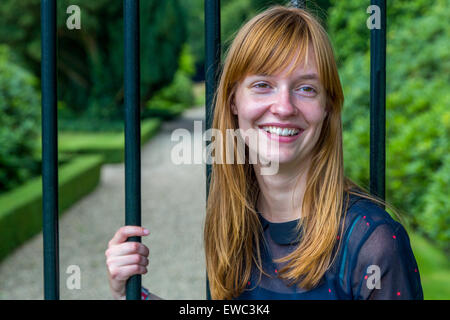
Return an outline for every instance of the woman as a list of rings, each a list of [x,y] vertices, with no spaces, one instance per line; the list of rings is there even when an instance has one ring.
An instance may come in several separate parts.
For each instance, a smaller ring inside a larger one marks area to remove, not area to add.
[[[225,135],[226,129],[239,129],[244,136],[256,137],[258,142],[251,146],[252,139],[245,139],[245,159],[251,160],[250,151],[256,150],[259,158],[277,163],[277,171],[273,174],[263,174],[261,162],[247,161],[243,164],[213,164],[204,233],[207,273],[212,299],[423,299],[418,269],[405,229],[380,206],[384,202],[368,193],[344,176],[342,144],[341,112],[344,98],[331,45],[326,33],[317,20],[305,10],[275,6],[257,15],[242,27],[231,45],[225,61],[216,95],[213,126]],[[111,241],[107,254],[111,288],[115,297],[123,298],[125,281],[130,275],[146,273],[148,249],[141,244],[124,243],[128,236],[144,235],[139,227],[123,227]],[[236,154],[236,147],[228,151],[223,138],[223,158],[229,153]],[[278,148],[268,150],[265,146],[274,142]]]

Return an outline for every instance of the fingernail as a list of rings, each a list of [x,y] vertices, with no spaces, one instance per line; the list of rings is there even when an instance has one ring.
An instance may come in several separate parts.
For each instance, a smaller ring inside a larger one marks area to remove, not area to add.
[[[149,234],[149,230],[145,228],[144,227],[143,232],[146,236],[147,235]]]

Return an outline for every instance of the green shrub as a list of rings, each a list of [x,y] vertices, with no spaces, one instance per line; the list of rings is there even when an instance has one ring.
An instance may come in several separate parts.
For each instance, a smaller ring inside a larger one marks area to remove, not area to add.
[[[84,113],[90,118],[121,118],[123,111],[123,42],[123,1],[97,0],[58,0],[57,6],[58,64],[58,99],[65,102],[70,110],[77,116]],[[178,0],[167,1],[153,0],[140,1],[141,102],[147,101],[152,93],[169,84],[178,67],[176,62],[186,37],[185,14]],[[5,43],[14,48],[22,63],[36,76],[40,77],[40,0],[1,0],[0,5],[0,43]],[[81,30],[69,30],[65,24],[69,15],[66,10],[70,4],[77,4],[81,10]]]
[[[17,186],[40,170],[39,163],[34,157],[35,151],[35,141],[40,129],[40,100],[38,92],[36,88],[37,83],[37,79],[24,69],[15,63],[10,51],[7,46],[0,46],[0,193]]]
[[[179,59],[179,68],[175,74],[174,78],[171,84],[157,92],[147,103],[147,107],[143,114],[144,117],[155,116],[168,120],[177,116],[185,109],[190,107],[195,103],[195,99],[193,89],[193,83],[190,77],[194,74],[195,70],[194,65],[194,61],[188,45],[185,45]]]
[[[411,226],[444,249],[449,249],[450,245],[449,213],[450,205],[447,193],[450,188],[448,157],[450,146],[448,138],[450,134],[450,112],[448,108],[450,97],[448,89],[450,69],[450,47],[447,39],[450,37],[450,10],[445,1],[438,0],[432,5],[425,6],[425,1],[417,1],[409,8],[406,1],[396,1],[391,10],[387,38],[386,157],[386,199],[406,214]],[[365,22],[359,17],[359,24],[352,24],[354,12],[348,8],[361,11],[367,4],[363,1],[355,1],[351,5],[337,4],[330,15],[332,28],[331,33],[336,36],[335,43],[343,45],[336,48],[337,53],[341,52],[345,58],[340,68],[340,74],[344,89],[345,103],[343,114],[345,171],[348,176],[366,187],[369,183],[369,133],[370,59],[368,47],[359,49],[362,40],[355,28],[366,29],[367,39],[369,35]],[[348,19],[347,24],[339,25],[331,18],[334,13],[337,19],[342,15]],[[341,43],[341,39],[347,38],[346,44]]]
[[[365,11],[370,4],[370,1],[360,0],[350,1],[330,0],[331,4],[328,15],[327,24],[329,26],[328,30],[330,33],[337,58],[339,64],[343,63],[349,58],[353,59],[354,55],[360,53],[364,53],[369,50],[370,42],[370,32],[366,24],[369,14]],[[406,0],[387,1],[387,11],[388,31],[392,33],[393,30],[399,30],[398,24],[401,23],[409,24],[432,6],[428,0],[416,0],[412,1]]]

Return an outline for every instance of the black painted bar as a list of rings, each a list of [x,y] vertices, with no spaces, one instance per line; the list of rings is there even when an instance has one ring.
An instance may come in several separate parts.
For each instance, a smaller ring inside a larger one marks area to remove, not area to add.
[[[386,109],[385,105],[386,93],[386,1],[382,0],[372,0],[370,5],[377,5],[380,9],[380,29],[373,28],[370,32],[370,126],[370,192],[380,198],[385,199],[385,165],[386,161],[385,150],[385,138],[386,132],[385,128],[386,118]]]
[[[213,101],[219,78],[220,70],[221,48],[220,29],[220,0],[206,0],[205,3],[205,71],[205,93],[206,97],[205,124],[205,131],[211,128],[214,109]],[[206,173],[207,179],[206,190],[206,194],[208,197],[211,168],[211,165],[206,165]]]
[[[41,65],[42,115],[42,163],[43,213],[43,249],[44,255],[43,259],[44,277],[44,298],[47,300],[59,300],[59,253],[58,230],[58,156],[57,152],[58,148],[57,129],[57,92],[56,69],[56,0],[41,0]]]
[[[220,25],[220,0],[206,0],[205,3],[205,96],[206,100],[205,113],[205,131],[211,128],[214,109],[213,101],[219,78],[220,70],[221,48],[221,43],[220,34],[221,30]],[[206,198],[208,198],[211,172],[211,165],[206,164]],[[211,298],[209,287],[208,277],[206,275],[206,291],[207,299],[210,300]]]
[[[139,41],[139,0],[124,0],[123,4],[124,14],[124,97],[125,119],[125,224],[130,225],[141,226],[141,177],[140,144],[140,56],[139,52],[140,48]],[[126,286],[126,300],[141,300],[141,275],[135,275],[128,280]],[[130,237],[127,241],[141,242],[141,237]]]

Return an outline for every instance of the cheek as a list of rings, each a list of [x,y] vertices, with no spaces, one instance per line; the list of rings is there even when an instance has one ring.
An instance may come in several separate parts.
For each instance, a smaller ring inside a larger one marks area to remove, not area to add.
[[[248,127],[252,127],[254,122],[258,120],[263,115],[266,110],[264,105],[256,103],[253,101],[247,101],[243,100],[245,101],[240,101],[239,105],[237,106],[237,110],[238,114],[237,115],[239,120],[239,124],[242,129],[243,126]]]
[[[302,112],[305,119],[310,125],[314,125],[319,124],[324,120],[327,114],[323,105],[323,104],[319,103],[315,103],[309,105],[304,108],[303,108]]]

